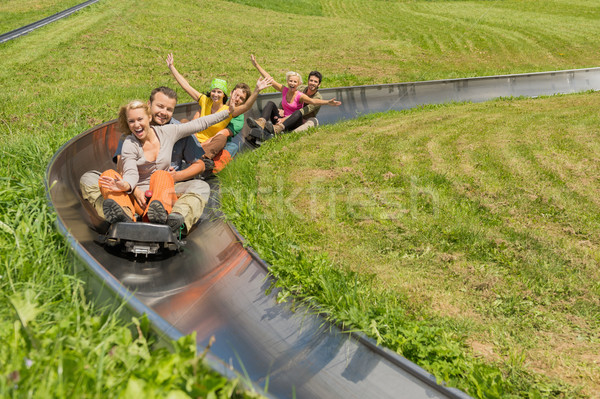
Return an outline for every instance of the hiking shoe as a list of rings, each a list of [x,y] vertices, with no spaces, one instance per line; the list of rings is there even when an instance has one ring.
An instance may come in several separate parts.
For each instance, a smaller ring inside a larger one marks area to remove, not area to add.
[[[258,128],[255,128],[250,131],[249,135],[263,142],[273,137],[273,134],[269,133],[262,129]]]
[[[259,128],[254,128],[251,130],[250,131],[249,135],[259,140],[264,140],[265,135],[265,131],[262,129],[258,127]]]
[[[204,180],[204,179],[208,178],[213,175],[213,170],[215,166],[215,164],[213,160],[208,158],[201,158],[204,163],[205,167],[204,171],[200,173],[199,177]]]
[[[175,234],[178,230],[184,225],[184,216],[179,213],[175,212],[173,212],[168,215],[167,220],[167,224]]]
[[[245,137],[245,141],[250,145],[253,147],[255,147],[260,146],[261,142],[260,140],[255,137],[254,137],[249,134]]]
[[[104,211],[103,209],[104,205],[104,201],[105,201],[102,195],[100,195],[95,201],[93,204],[93,206],[97,213],[101,218],[104,218]]]
[[[279,134],[283,132],[284,130],[284,125],[279,123],[273,127],[273,133],[275,134]]]
[[[106,221],[112,224],[121,222],[125,222],[132,221],[127,215],[125,211],[117,202],[112,199],[105,199],[103,205],[103,211]]]
[[[148,219],[150,223],[161,224],[165,224],[167,220],[167,213],[164,207],[160,201],[156,200],[150,203],[148,207],[147,213]]]
[[[273,124],[271,123],[273,122],[268,121],[267,123],[266,121],[264,128],[265,132],[271,134],[271,135],[275,134],[275,129]]]
[[[264,129],[266,121],[263,117],[256,119],[249,117],[247,119],[247,123],[250,128],[252,129],[257,128]]]
[[[205,169],[203,173],[212,173],[213,170],[215,166],[214,160],[212,159],[206,158],[202,158],[203,163],[204,161]]]

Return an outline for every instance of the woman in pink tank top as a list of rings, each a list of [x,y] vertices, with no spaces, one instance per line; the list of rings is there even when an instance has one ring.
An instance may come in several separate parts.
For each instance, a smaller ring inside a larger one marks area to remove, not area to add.
[[[283,109],[284,113],[284,117],[287,117],[304,106],[304,104],[301,99],[301,96],[303,93],[295,89],[295,87],[293,91],[288,87],[282,87],[282,102],[281,102]],[[288,98],[291,98],[291,101],[288,101]],[[303,81],[299,78],[300,83]]]
[[[316,99],[309,97],[305,94],[297,90],[297,87],[302,84],[302,78],[298,73],[290,71],[286,73],[286,79],[287,87],[273,80],[271,86],[282,93],[282,109],[278,109],[277,105],[271,101],[266,104],[261,113],[261,118],[255,120],[251,118],[247,118],[249,127],[263,129],[272,134],[276,132],[278,133],[283,130],[283,121],[306,104],[340,106],[341,102],[334,99],[326,100]],[[251,55],[251,62],[264,78],[271,78],[271,75],[266,72],[256,61],[254,55]]]

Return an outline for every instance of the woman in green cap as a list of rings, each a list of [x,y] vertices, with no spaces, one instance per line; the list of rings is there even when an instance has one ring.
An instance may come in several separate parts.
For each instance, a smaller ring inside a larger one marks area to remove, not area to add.
[[[193,119],[219,112],[228,108],[227,104],[227,95],[228,91],[227,82],[222,79],[216,78],[212,80],[209,93],[203,94],[190,85],[188,81],[178,72],[174,65],[174,59],[173,54],[169,54],[166,60],[168,67],[179,84],[193,99],[199,103],[200,109],[196,114]],[[234,91],[238,91],[238,99],[235,111],[227,119],[208,128],[200,132],[196,133],[195,137],[201,145],[226,129],[231,120],[241,115],[250,109],[257,97],[259,92],[265,88],[270,86],[272,79],[259,79],[255,89],[252,93],[248,85],[241,83],[234,88]]]

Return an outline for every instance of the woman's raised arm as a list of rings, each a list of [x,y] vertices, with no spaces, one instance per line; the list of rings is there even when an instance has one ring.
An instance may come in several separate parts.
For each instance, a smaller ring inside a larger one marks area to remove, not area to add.
[[[252,53],[251,56],[251,62],[253,65],[259,72],[264,78],[269,78],[273,79],[271,85],[274,88],[278,91],[282,92],[283,85],[274,80],[269,73],[264,70],[257,62],[255,57]]]
[[[183,89],[196,101],[200,100],[201,93],[192,87],[189,83],[177,70],[174,65],[174,58],[172,53],[167,55],[166,61],[167,65],[176,80]]]

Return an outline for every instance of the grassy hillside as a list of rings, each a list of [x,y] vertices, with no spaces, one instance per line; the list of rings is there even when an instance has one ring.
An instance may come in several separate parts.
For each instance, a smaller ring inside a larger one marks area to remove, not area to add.
[[[600,144],[600,119],[597,112],[600,99],[596,93],[531,100],[510,99],[481,104],[458,104],[371,116],[301,135],[288,135],[269,143],[260,151],[242,156],[221,176],[226,186],[225,206],[229,217],[261,255],[271,263],[284,288],[283,299],[289,294],[314,299],[335,319],[362,331],[475,396],[480,387],[474,375],[482,374],[484,397],[492,397],[496,389],[504,396],[540,394],[553,397],[594,396],[600,389],[597,348],[600,331],[600,276],[598,272],[600,223],[598,148]],[[483,372],[481,362],[495,369]],[[501,373],[503,380],[492,382]]]
[[[215,75],[232,81],[254,82],[258,78],[247,57],[253,51],[265,67],[276,76],[290,69],[304,73],[317,67],[325,74],[324,86],[394,82],[594,66],[600,62],[597,47],[599,6],[593,1],[370,1],[304,1],[300,2],[208,1],[196,2],[157,0],[123,2],[104,0],[72,16],[0,46],[0,149],[0,337],[0,364],[5,365],[0,379],[0,391],[5,396],[19,396],[18,392],[55,392],[57,396],[113,396],[144,385],[148,392],[156,392],[154,371],[169,370],[178,355],[192,360],[194,355],[184,350],[175,356],[150,348],[144,334],[131,334],[119,318],[101,315],[84,297],[81,285],[70,273],[72,258],[63,239],[53,229],[53,213],[46,207],[42,181],[46,163],[63,142],[94,125],[114,118],[119,105],[133,98],[145,98],[153,87],[164,84],[175,86],[163,59],[172,50],[178,69],[197,87],[204,90]],[[460,322],[467,319],[460,313],[476,300],[470,297],[454,297],[448,306],[455,318],[445,318],[442,309],[427,305],[451,289],[424,282],[418,296],[425,301],[420,307],[408,288],[393,287],[402,272],[414,277],[407,259],[397,264],[388,259],[398,272],[386,283],[420,321],[431,315],[439,331],[461,335],[470,333]],[[431,237],[459,244],[427,248],[425,237],[414,238],[412,257],[449,257],[443,265],[459,274],[463,268],[492,264],[486,251],[477,264],[462,241],[472,233],[454,218],[446,236],[432,228]],[[489,178],[491,172],[479,173],[477,161],[461,175],[451,162],[461,154],[450,151],[439,158],[439,168],[449,168],[454,174],[435,178],[450,189],[458,185],[492,202],[496,181]],[[492,347],[489,362],[503,362],[507,354],[486,340],[502,336],[499,348],[508,348],[512,338],[486,331],[500,322],[487,315],[469,341]],[[597,375],[582,369],[582,379],[553,377],[547,396],[578,392],[561,381],[585,386],[581,392],[589,394],[597,384]],[[500,310],[516,301],[513,296],[523,293],[506,288],[514,270],[507,267],[498,276]],[[377,120],[363,120],[356,125],[377,123],[378,129],[394,131],[408,119],[404,113]],[[29,11],[50,7],[50,1],[18,2],[29,7],[4,20],[29,22]],[[485,147],[494,141],[478,143],[480,136],[473,136],[452,151],[463,151],[471,145],[482,150],[470,156],[486,159]],[[181,371],[182,380],[165,382],[166,389],[178,390],[197,377],[191,367]],[[549,374],[542,355],[539,365],[521,367],[518,353],[508,357],[527,373]],[[523,254],[514,249],[507,253],[500,242],[496,255],[517,266]],[[421,166],[414,187],[419,187],[438,171],[434,167]],[[411,116],[425,125],[442,117],[434,112],[422,111]],[[572,217],[574,235],[588,234],[594,252],[593,229],[579,226]],[[358,267],[351,259],[341,260],[334,268],[345,264],[361,273],[382,272]],[[554,215],[542,195],[532,191],[540,200],[540,215]],[[328,251],[316,232],[309,236],[317,251]],[[414,151],[406,146],[384,156],[392,163],[396,156]],[[594,274],[583,286],[577,286],[575,298],[581,298],[583,288],[593,290]],[[534,383],[527,376],[516,380],[525,393]],[[426,188],[417,207],[432,208]],[[390,244],[379,249],[381,256],[401,250]],[[488,246],[493,222],[480,232]],[[549,295],[550,288],[529,294],[535,299]],[[585,303],[580,313],[589,312],[593,320],[593,306]],[[562,240],[555,237],[554,252],[561,252]],[[505,231],[498,232],[499,238],[511,243]],[[563,274],[569,269],[561,264],[553,266]],[[527,214],[512,224],[527,223]],[[590,335],[583,325],[583,342]],[[408,124],[404,132],[419,131]],[[288,151],[291,157],[309,155]],[[551,153],[543,153],[548,160],[557,158]],[[557,177],[567,172],[562,169],[553,172]],[[430,133],[421,131],[423,143]],[[190,100],[179,90],[182,102]],[[403,168],[388,171],[397,176]],[[508,171],[508,180],[519,180]],[[465,213],[476,220],[483,216]],[[319,141],[316,134],[305,139]],[[557,287],[571,287],[562,281]]]

